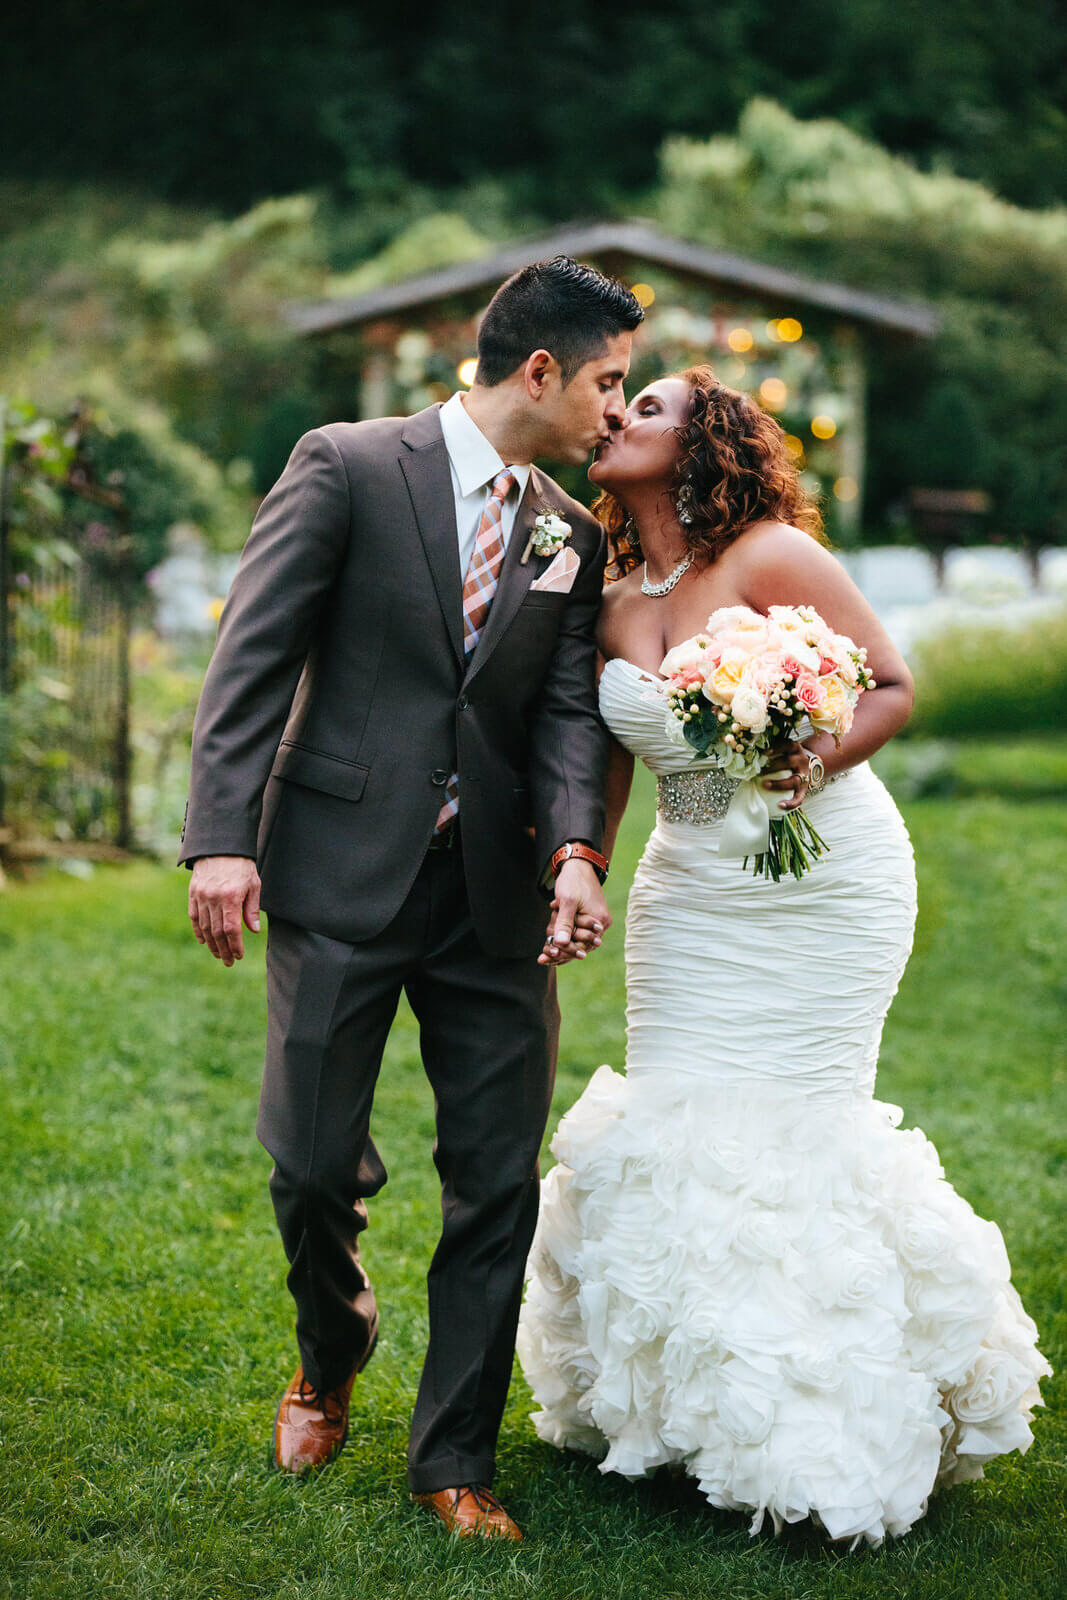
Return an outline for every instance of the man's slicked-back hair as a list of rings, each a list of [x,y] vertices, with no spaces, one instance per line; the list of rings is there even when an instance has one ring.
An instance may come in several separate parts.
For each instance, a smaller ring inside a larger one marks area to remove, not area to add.
[[[477,382],[490,388],[500,383],[521,367],[535,350],[546,349],[560,365],[564,387],[585,363],[602,353],[608,340],[625,331],[632,331],[643,321],[644,313],[637,299],[623,284],[563,255],[532,264],[513,274],[495,293],[482,319],[477,341]]]

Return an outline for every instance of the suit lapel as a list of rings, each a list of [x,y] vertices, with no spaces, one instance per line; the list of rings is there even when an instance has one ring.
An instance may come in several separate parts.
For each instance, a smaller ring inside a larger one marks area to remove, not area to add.
[[[402,434],[405,447],[399,458],[399,464],[406,481],[416,521],[452,646],[458,660],[463,661],[462,582],[460,571],[454,497],[448,456],[435,405],[408,418]]]
[[[533,580],[544,567],[544,559],[533,555],[525,566],[520,562],[541,506],[541,477],[537,468],[533,467],[522,499],[518,508],[500,574],[496,591],[485,626],[467,671],[467,681],[474,676],[488,658],[512,620],[525,597]]]

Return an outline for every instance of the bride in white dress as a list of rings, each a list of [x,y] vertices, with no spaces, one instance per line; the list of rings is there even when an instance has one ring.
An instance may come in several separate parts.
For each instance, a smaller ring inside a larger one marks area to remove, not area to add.
[[[873,1542],[904,1532],[923,1514],[934,1485],[976,1478],[994,1455],[1029,1446],[1038,1379],[1052,1370],[1035,1348],[1036,1330],[1012,1286],[1002,1236],[946,1182],[935,1149],[919,1130],[899,1131],[900,1110],[873,1098],[882,1025],[910,952],[916,904],[911,844],[895,805],[865,760],[907,720],[912,690],[906,667],[865,601],[827,550],[776,423],[702,367],[646,387],[590,469],[622,578],[607,589],[601,628],[600,710],[617,743],[609,792],[609,844],[627,796],[634,755],[658,775],[658,819],[634,878],[626,920],[627,1050],[625,1077],[602,1065],[552,1140],[558,1163],[546,1177],[517,1345],[545,1441],[601,1456],[601,1469],[636,1478],[668,1463],[683,1466],[713,1505],[749,1512],[752,1530],[813,1517],[832,1538]],[[716,607],[813,604],[832,628],[865,645],[878,687],[864,695],[841,748],[821,734],[790,755],[780,803],[804,808],[830,849],[799,882],[762,880],[718,853],[718,836],[733,782],[668,739],[657,671],[668,648],[700,630]]]

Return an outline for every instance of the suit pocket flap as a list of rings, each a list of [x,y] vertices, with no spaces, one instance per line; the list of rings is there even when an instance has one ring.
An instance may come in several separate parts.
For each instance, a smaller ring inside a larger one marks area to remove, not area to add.
[[[358,801],[363,795],[369,768],[283,740],[272,768],[272,776],[351,801]]]

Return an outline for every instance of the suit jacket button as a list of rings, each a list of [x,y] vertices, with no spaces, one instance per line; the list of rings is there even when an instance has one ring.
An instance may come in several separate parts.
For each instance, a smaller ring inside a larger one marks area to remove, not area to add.
[[[459,709],[464,711],[468,709],[470,705],[470,701],[468,695],[462,695],[458,701]]]
[[[447,784],[448,778],[448,773],[442,769],[435,769],[430,775],[433,784],[440,786]]]

